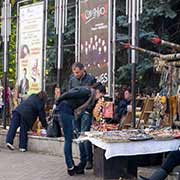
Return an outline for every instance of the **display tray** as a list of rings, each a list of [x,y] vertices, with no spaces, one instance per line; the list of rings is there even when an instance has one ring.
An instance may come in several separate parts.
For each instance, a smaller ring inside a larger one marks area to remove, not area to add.
[[[126,130],[126,129],[121,130],[105,131],[93,131],[81,133],[81,136],[85,136],[88,138],[95,138],[107,143],[117,143],[135,141],[144,141],[153,139],[157,141],[163,141],[170,140],[178,138],[180,138],[180,131],[178,130],[174,130],[167,128],[165,129],[161,129],[148,131],[144,131],[136,129],[130,129]]]
[[[153,137],[149,136],[134,136],[133,138],[133,136],[128,139],[131,141],[144,141],[153,139]]]
[[[99,139],[103,141],[103,142],[110,143],[122,143],[129,142],[129,140],[127,139],[120,139],[112,138],[108,137],[110,138],[104,137],[99,137],[101,138],[97,138]]]
[[[172,136],[153,136],[153,139],[158,141],[162,141],[171,140],[175,138]]]

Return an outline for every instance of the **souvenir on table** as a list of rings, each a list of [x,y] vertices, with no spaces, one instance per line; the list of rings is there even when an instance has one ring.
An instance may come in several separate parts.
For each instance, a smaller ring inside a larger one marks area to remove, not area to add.
[[[135,136],[131,136],[129,139],[129,140],[134,141],[143,141],[152,139],[154,137],[151,137],[151,136],[144,133],[140,133]]]
[[[89,132],[88,136],[94,138],[102,140],[103,142],[110,143],[126,142],[133,141],[139,141],[152,139],[152,137],[144,132],[140,132],[139,130],[124,130],[118,131],[120,130],[113,130],[115,131],[98,132],[97,131],[93,132]]]
[[[162,128],[164,129],[160,129],[154,130],[149,132],[149,135],[153,137],[155,140],[160,140],[158,141],[165,140],[169,140],[174,139],[173,134],[173,132],[171,128]]]
[[[104,123],[94,122],[92,126],[92,129],[96,131],[100,131],[104,132],[109,131],[118,130],[119,126],[118,124],[112,124]]]
[[[180,130],[177,130],[177,129],[173,131],[173,136],[175,139],[179,139],[180,137]]]

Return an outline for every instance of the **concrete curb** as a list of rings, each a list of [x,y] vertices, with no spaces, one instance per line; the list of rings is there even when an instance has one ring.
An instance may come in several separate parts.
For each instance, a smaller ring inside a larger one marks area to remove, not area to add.
[[[28,137],[28,150],[34,152],[46,153],[49,154],[59,156],[64,156],[64,139],[63,137],[57,138],[44,137],[38,136],[34,136],[29,134]],[[3,148],[6,146],[5,142],[6,138],[7,130],[1,129],[0,130],[0,147],[4,147]],[[73,152],[73,157],[78,158],[79,156],[79,151],[78,144],[75,142],[74,141],[72,146]],[[14,140],[14,145],[18,150],[19,140],[19,134],[18,132]]]

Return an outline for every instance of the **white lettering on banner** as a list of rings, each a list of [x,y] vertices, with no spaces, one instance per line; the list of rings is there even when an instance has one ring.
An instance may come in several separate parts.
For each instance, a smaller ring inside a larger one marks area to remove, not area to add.
[[[88,73],[91,73],[96,77],[97,81],[103,83],[106,87],[110,84],[108,83],[109,79],[109,73],[110,69],[108,66],[109,58],[110,60],[111,49],[110,47],[111,43],[110,44],[111,37],[109,37],[110,33],[110,19],[111,13],[109,12],[110,8],[110,0],[97,0],[99,1],[88,0],[85,4],[85,0],[81,0],[80,3],[80,14],[79,18],[80,22],[79,41],[80,46],[79,47],[79,57],[80,55],[79,61],[84,64]]]
[[[105,25],[100,27],[94,27],[90,29],[93,31],[94,31],[102,29],[107,29],[108,27],[109,26]]]
[[[108,82],[108,73],[104,73],[102,74],[98,77],[96,77],[98,82],[102,82],[100,83],[104,84]]]
[[[105,7],[98,7],[90,10],[86,10],[85,12],[86,24],[87,24],[92,20],[96,18],[99,18],[100,16],[104,16],[106,12],[106,11]]]

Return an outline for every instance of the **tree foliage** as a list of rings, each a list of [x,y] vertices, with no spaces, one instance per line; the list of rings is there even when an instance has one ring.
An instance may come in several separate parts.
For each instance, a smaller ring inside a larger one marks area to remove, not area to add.
[[[143,13],[140,18],[139,31],[139,46],[144,48],[158,52],[165,53],[165,54],[169,52],[169,49],[166,47],[159,47],[152,44],[149,40],[153,37],[157,36],[163,39],[171,42],[180,43],[180,28],[179,24],[180,14],[179,10],[180,4],[179,0],[173,1],[175,0],[147,0],[143,2]],[[137,64],[137,77],[138,87],[142,88],[150,86],[158,87],[159,80],[160,74],[156,73],[153,68],[153,59],[145,54],[140,54],[139,60]],[[127,59],[127,51],[121,47],[117,44],[118,48],[117,49],[116,68],[116,72],[117,76],[116,81],[117,84],[127,84],[128,81],[130,85],[130,80],[129,76],[131,75],[131,69],[128,63]],[[123,42],[128,42],[128,27],[127,18],[125,15],[125,7],[123,3],[117,3],[118,8],[117,9],[117,40]],[[148,79],[153,76],[154,77],[153,85]],[[151,76],[148,75],[151,73]]]

